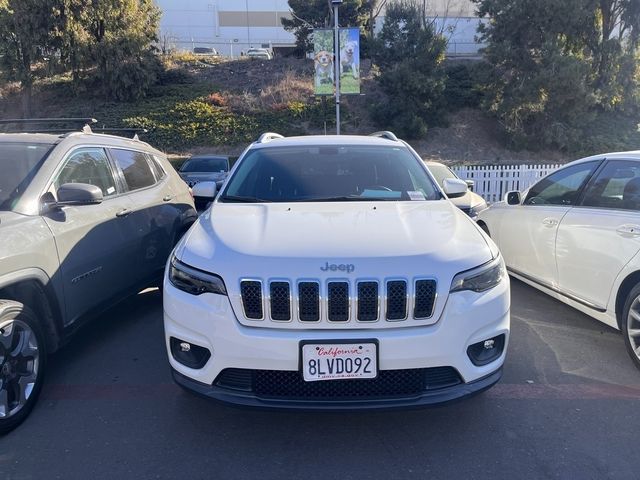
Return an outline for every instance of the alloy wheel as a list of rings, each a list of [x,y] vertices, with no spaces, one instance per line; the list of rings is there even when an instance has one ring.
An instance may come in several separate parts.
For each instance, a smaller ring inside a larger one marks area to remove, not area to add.
[[[13,416],[24,407],[32,394],[36,383],[40,361],[40,353],[36,334],[28,324],[18,319],[13,319],[0,323],[0,419],[5,419]]]
[[[638,296],[632,302],[627,318],[627,334],[631,347],[638,359],[640,359],[640,296]]]

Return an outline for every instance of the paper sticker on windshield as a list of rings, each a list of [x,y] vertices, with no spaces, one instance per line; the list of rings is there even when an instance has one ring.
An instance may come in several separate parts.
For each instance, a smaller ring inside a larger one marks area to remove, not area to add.
[[[424,194],[420,191],[407,191],[407,193],[412,201],[421,200],[426,200]]]
[[[107,195],[111,195],[111,194],[115,193],[115,188],[113,187],[109,187],[107,190]]]

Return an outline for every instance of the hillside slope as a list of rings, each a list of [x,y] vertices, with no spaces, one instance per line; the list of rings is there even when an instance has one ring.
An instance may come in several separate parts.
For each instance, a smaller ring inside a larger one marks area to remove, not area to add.
[[[93,116],[105,125],[146,127],[150,131],[142,138],[172,154],[185,155],[196,152],[209,151],[236,155],[263,131],[272,130],[285,134],[318,134],[335,132],[333,98],[322,100],[313,96],[312,76],[314,67],[310,60],[280,58],[270,61],[248,60],[222,61],[183,56],[167,60],[168,70],[146,98],[130,103],[116,103],[97,97],[89,84],[78,92],[73,91],[68,77],[62,76],[37,84],[34,94],[34,117]],[[410,141],[421,156],[451,164],[466,163],[546,163],[567,161],[567,157],[558,152],[533,152],[508,150],[500,141],[498,125],[479,111],[470,108],[450,113],[448,128],[432,128],[424,139]],[[362,95],[344,97],[342,133],[366,134],[381,128],[372,124],[368,112],[369,105],[382,98],[367,62],[363,62]],[[6,85],[0,88],[0,113],[4,118],[19,116],[20,102],[15,85]]]

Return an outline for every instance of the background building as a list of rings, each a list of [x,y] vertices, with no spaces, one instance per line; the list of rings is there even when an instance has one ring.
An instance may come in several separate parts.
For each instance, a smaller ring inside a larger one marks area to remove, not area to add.
[[[281,18],[291,16],[287,0],[155,0],[163,12],[161,23],[161,47],[192,51],[198,47],[207,47],[214,48],[223,55],[238,56],[250,47],[281,48],[292,47],[296,41],[294,35],[284,30],[281,24]],[[480,47],[475,40],[476,30],[480,20],[475,16],[474,7],[470,0],[427,0],[425,4],[428,18],[434,21],[435,27],[449,38],[449,46],[448,53],[453,56],[462,56],[475,55]],[[384,21],[384,11],[376,21],[376,28],[380,29]]]
[[[281,17],[291,17],[287,0],[155,0],[163,12],[161,23],[161,44],[181,50],[192,50],[196,47],[212,47],[224,55],[238,56],[250,47],[293,46],[296,38],[282,28]]]

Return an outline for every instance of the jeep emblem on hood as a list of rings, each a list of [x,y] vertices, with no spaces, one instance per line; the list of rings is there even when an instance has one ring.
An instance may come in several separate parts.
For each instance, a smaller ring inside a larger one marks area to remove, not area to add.
[[[329,264],[327,261],[324,267],[323,265],[321,268],[322,271],[342,271],[348,273],[352,273],[355,269],[355,265],[353,264]]]

